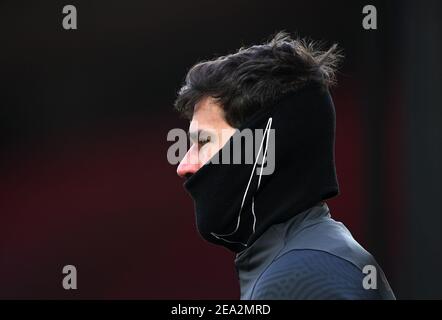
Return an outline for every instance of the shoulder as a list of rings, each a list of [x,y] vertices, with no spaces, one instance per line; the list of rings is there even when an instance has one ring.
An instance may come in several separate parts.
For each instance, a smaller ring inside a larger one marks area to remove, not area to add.
[[[255,286],[252,299],[379,299],[378,293],[374,290],[367,290],[363,288],[363,281],[365,274],[355,265],[344,259],[324,251],[307,249],[294,249],[284,254],[271,263],[267,269],[262,273]]]

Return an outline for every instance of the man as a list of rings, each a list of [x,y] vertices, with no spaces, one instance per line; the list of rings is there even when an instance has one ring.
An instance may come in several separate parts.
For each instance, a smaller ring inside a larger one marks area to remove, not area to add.
[[[335,45],[327,51],[316,50],[314,45],[290,38],[287,34],[280,33],[267,43],[241,49],[236,53],[196,64],[188,73],[175,104],[176,108],[191,120],[189,131],[192,145],[177,168],[178,175],[186,178],[185,187],[194,200],[198,230],[207,241],[224,246],[236,253],[235,262],[240,281],[241,299],[395,299],[394,295],[381,269],[370,254],[357,243],[343,224],[332,219],[325,200],[337,195],[339,191],[335,170],[334,155],[335,115],[329,88],[335,81],[335,67],[340,57]],[[249,149],[245,142],[232,148],[235,138],[246,130],[251,130],[255,139],[253,161],[245,161]],[[267,174],[263,174],[264,168],[270,165],[270,159],[274,168]],[[224,161],[233,159],[239,151],[239,162]]]

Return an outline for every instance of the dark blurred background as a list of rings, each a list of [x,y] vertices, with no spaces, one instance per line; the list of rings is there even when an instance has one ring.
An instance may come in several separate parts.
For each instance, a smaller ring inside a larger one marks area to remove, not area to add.
[[[279,1],[124,1],[38,1],[0,0],[0,298],[190,298],[240,298],[232,253],[203,241],[196,232],[192,203],[165,154],[171,143],[166,141],[167,132],[174,127],[187,128],[187,123],[172,110],[173,101],[189,67],[199,60],[233,52],[241,46],[262,42],[281,29],[339,45],[347,56],[338,76],[339,84],[333,91],[337,112],[337,166],[342,195],[329,202],[334,218],[347,224],[357,240],[373,253],[383,268],[398,298],[442,298],[442,210],[440,205],[442,169],[441,18],[441,1]],[[378,29],[369,31],[362,29],[362,8],[368,4],[376,5],[378,15]],[[78,290],[64,291],[62,268],[70,263],[78,269]],[[78,13],[78,30],[64,30],[62,8],[68,4],[76,5]]]

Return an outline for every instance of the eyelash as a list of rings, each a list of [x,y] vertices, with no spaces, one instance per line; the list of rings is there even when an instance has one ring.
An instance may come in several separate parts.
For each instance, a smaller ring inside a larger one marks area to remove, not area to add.
[[[210,137],[205,138],[207,139],[200,139],[199,138],[198,143],[200,146],[205,144],[209,142],[210,142],[211,138],[210,140]]]

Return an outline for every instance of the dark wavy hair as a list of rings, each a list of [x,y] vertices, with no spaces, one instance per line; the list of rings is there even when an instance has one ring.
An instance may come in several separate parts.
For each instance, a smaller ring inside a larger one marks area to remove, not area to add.
[[[310,83],[315,83],[326,89],[335,84],[335,75],[337,66],[342,56],[334,43],[328,50],[321,50],[318,43],[299,38],[293,39],[286,32],[279,32],[273,39],[264,44],[241,48],[235,53],[219,57],[213,60],[199,62],[188,71],[184,84],[179,91],[175,104],[175,108],[188,119],[192,118],[195,104],[203,97],[210,96],[217,99],[224,111],[226,121],[233,127],[238,128],[245,120],[259,109],[273,104],[285,94],[298,90]]]

